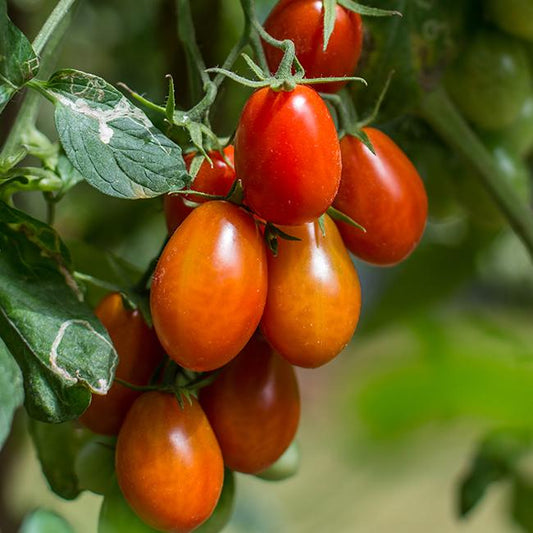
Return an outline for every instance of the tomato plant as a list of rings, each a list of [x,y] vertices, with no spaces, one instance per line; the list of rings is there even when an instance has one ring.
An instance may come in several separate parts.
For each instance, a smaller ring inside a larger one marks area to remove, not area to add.
[[[297,57],[305,70],[306,76],[310,78],[352,76],[361,54],[363,38],[363,28],[361,16],[337,4],[335,8],[335,24],[326,49],[324,51],[324,34],[323,29],[324,9],[323,2],[319,0],[294,0],[290,2],[278,2],[265,22],[265,30],[278,40],[291,39],[294,43]],[[283,55],[282,50],[264,43],[265,52],[269,67],[272,72],[276,72]],[[314,89],[321,92],[333,93],[341,89],[347,82],[314,84]]]
[[[366,128],[366,132],[375,150],[375,156],[358,138],[348,135],[341,140],[343,167],[340,190],[335,200],[335,206],[362,225],[366,231],[361,231],[342,222],[337,223],[346,246],[354,255],[368,262],[380,265],[391,265],[403,260],[412,252],[422,237],[427,217],[427,198],[424,186],[415,168],[398,146],[385,134],[373,128]]]
[[[241,350],[252,335],[260,320],[266,297],[266,250],[260,232],[251,216],[243,210],[233,204],[218,201],[205,203],[193,211],[173,235],[163,251],[155,271],[151,291],[151,308],[156,332],[167,353],[181,365],[192,370],[205,371],[220,367],[230,360]]]
[[[213,428],[221,448],[225,464],[233,470],[246,473],[258,473],[272,465],[285,451],[293,439],[298,427],[300,412],[300,400],[297,380],[292,366],[271,349],[268,343],[256,334],[238,356],[225,367],[221,371],[213,383],[201,391],[200,401]]]
[[[234,168],[234,150],[233,145],[229,145],[224,149],[223,154],[217,151],[212,151],[208,154],[212,162],[204,159],[192,184],[192,189],[210,194],[223,196],[228,194],[234,181],[236,178]],[[186,196],[178,195],[166,195],[164,199],[164,208],[167,227],[170,234],[179,226],[188,215],[192,212],[193,208],[187,205],[184,201],[190,201],[198,203],[205,203],[205,198],[191,194]],[[186,155],[184,159],[189,170],[192,161],[197,154],[191,153]]]
[[[339,185],[341,165],[339,144],[334,124],[326,106],[315,91],[305,86],[297,86],[294,90],[276,92],[269,88],[260,89],[249,98],[240,116],[235,139],[235,164],[237,176],[242,180],[246,202],[261,218],[277,224],[301,224],[320,216],[332,203]]]
[[[129,310],[125,308],[121,295],[117,293],[111,293],[102,300],[94,311],[96,315],[107,329],[119,356],[119,361],[116,371],[116,377],[135,385],[147,385],[157,366],[162,361],[163,351],[153,330],[147,326],[139,310]],[[129,409],[140,393],[115,382],[106,395],[93,395],[90,406],[79,419],[88,428],[97,433],[109,435],[116,435]]]
[[[195,399],[185,401],[181,408],[174,395],[158,392],[148,392],[139,397],[129,412],[118,436],[116,452],[116,473],[121,490],[133,510],[149,525],[160,530],[184,533],[194,530],[212,514],[221,493],[224,474],[222,457],[219,446],[203,410]]]
[[[261,328],[269,343],[286,359],[292,364],[308,368],[318,367],[328,362],[341,352],[352,337],[358,321],[361,302],[360,284],[357,274],[333,221],[327,215],[324,222],[325,233],[315,221],[304,225],[283,228],[301,241],[280,240],[277,257],[269,255],[268,270],[268,293],[264,312],[261,322]]]

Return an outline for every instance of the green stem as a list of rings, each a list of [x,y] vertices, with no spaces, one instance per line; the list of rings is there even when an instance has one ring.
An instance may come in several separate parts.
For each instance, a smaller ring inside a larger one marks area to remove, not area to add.
[[[509,184],[499,169],[492,156],[468,124],[452,102],[443,88],[439,88],[425,96],[420,106],[421,114],[446,143],[458,152],[478,170],[481,181],[509,222],[513,230],[522,241],[533,259],[533,215],[529,207]]]
[[[111,292],[115,292],[122,293],[123,289],[116,285],[94,277],[90,275],[75,271],[74,274],[74,278],[79,281],[87,283],[97,287],[102,288]]]
[[[63,20],[68,14],[71,8],[76,1],[77,0],[59,0],[59,1],[34,40],[32,45],[37,55],[41,55],[44,48],[51,37],[56,34]]]

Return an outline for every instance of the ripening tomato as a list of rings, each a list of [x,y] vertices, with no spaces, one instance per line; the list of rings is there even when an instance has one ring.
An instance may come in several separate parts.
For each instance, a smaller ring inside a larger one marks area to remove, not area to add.
[[[121,491],[131,507],[146,524],[159,530],[183,533],[191,531],[205,521],[212,514],[221,493],[224,474],[222,455],[215,436],[206,416],[196,399],[192,398],[190,403],[185,399],[183,407],[179,405],[174,395],[160,392],[148,392],[138,398],[127,415],[118,437],[116,451],[116,474]]]
[[[300,414],[300,402],[298,385],[293,367],[276,353],[260,335],[256,334],[238,356],[223,368],[212,384],[201,390],[200,401],[213,428],[221,449],[225,464],[232,470],[252,474],[263,471],[275,462],[292,442],[298,426]]]
[[[238,354],[253,334],[260,320],[266,298],[267,280],[267,265],[265,245],[261,233],[252,217],[244,210],[228,202],[217,201],[205,203],[194,210],[172,236],[165,248],[155,270],[151,291],[151,307],[154,326],[160,341],[170,357],[186,368],[198,371],[208,371],[222,366]]]
[[[247,205],[253,209],[258,216],[273,223],[290,225],[308,222],[320,216],[332,203],[339,186],[341,167],[340,149],[335,127],[328,110],[317,92],[300,84],[292,91],[275,91],[269,88],[259,89],[249,98],[240,117],[235,140],[235,162],[237,177],[242,180]]]
[[[363,28],[361,16],[337,4],[335,8],[335,25],[326,50],[323,49],[324,42],[323,35],[324,8],[322,0],[291,0],[277,3],[265,22],[265,30],[273,37],[279,40],[291,39],[294,43],[296,54],[304,69],[307,78],[352,76],[354,72],[361,53],[363,38]],[[282,50],[263,42],[264,49],[269,69],[275,74],[283,55]],[[312,85],[317,91],[329,93],[338,92],[347,82],[335,82]]]
[[[203,161],[197,174],[191,186],[193,190],[221,196],[228,194],[236,178],[234,167],[234,149],[231,144],[224,149],[224,154],[225,158],[217,151],[210,151],[208,154],[212,161],[212,165],[206,160]],[[207,199],[191,194],[184,196],[178,194],[174,195],[165,195],[164,202],[164,208],[167,227],[171,235],[175,230],[194,209],[186,205],[183,199],[199,203],[204,203]],[[185,162],[188,170],[196,153],[191,153],[184,156]]]
[[[356,271],[333,221],[326,215],[325,220],[325,236],[316,221],[300,226],[282,228],[285,232],[301,239],[297,241],[279,239],[278,256],[269,256],[268,271],[268,293],[261,328],[269,343],[285,358],[294,365],[311,368],[325,364],[341,352],[353,335],[359,318],[361,299],[360,285]]]
[[[341,141],[342,160],[343,164],[341,184],[334,206],[363,226],[366,232],[342,222],[336,222],[347,248],[356,256],[370,263],[378,265],[393,265],[405,259],[414,249],[420,240],[426,224],[428,205],[426,192],[422,181],[416,169],[401,149],[385,134],[377,129],[367,128],[365,130],[376,152],[376,156],[356,137],[346,135]]]
[[[146,385],[163,357],[163,350],[153,330],[147,326],[139,310],[128,310],[124,306],[120,293],[111,293],[104,298],[95,309],[95,313],[107,330],[118,354],[119,360],[115,376],[134,385]],[[129,409],[140,393],[115,382],[105,396],[93,395],[90,405],[80,418],[81,422],[93,432],[108,435],[116,435]]]

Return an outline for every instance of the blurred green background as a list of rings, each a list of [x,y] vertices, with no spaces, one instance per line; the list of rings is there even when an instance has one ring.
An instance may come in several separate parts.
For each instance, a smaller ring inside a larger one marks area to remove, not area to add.
[[[457,489],[480,439],[493,428],[533,428],[533,265],[521,243],[499,217],[490,199],[468,175],[473,173],[433,136],[415,115],[403,113],[380,123],[416,162],[429,190],[430,220],[421,246],[404,264],[388,270],[357,263],[364,295],[361,323],[350,346],[334,362],[319,370],[299,372],[303,410],[299,439],[302,457],[301,472],[289,481],[274,483],[238,475],[236,510],[228,533],[304,533],[320,531],[339,533],[441,533],[464,532],[503,533],[522,530],[511,520],[511,484],[505,481],[490,488],[485,502],[462,522],[457,517]],[[123,82],[156,102],[164,101],[167,72],[174,76],[180,106],[190,105],[185,74],[185,60],[176,35],[176,17],[174,0],[83,0],[67,34],[57,67],[73,67],[100,75],[112,83]],[[58,205],[55,226],[70,247],[78,270],[97,275],[110,267],[103,260],[103,251],[111,251],[143,270],[159,249],[166,235],[161,200],[129,202],[106,197],[81,183]],[[27,433],[22,412],[15,421],[13,435],[0,455],[0,531],[11,533],[26,513],[36,507],[56,509],[82,533],[95,531],[101,497],[86,493],[73,502],[63,502],[48,490]],[[242,19],[238,0],[196,0],[192,2],[200,47],[208,65],[219,65],[239,35]],[[214,114],[214,127],[219,135],[231,135],[249,90],[226,83]],[[32,39],[56,2],[45,0],[9,0],[9,16]],[[18,195],[16,205],[44,220],[46,205],[39,193]],[[55,140],[51,105],[43,103],[39,127]],[[0,139],[4,138],[21,97],[1,116]],[[526,182],[522,194],[528,195],[530,162],[523,154],[518,160]],[[265,18],[274,1],[257,1],[260,18]],[[526,453],[520,464],[520,472],[533,474]],[[405,96],[391,91],[386,99],[399,100]],[[102,294],[93,290],[88,296],[94,303]]]

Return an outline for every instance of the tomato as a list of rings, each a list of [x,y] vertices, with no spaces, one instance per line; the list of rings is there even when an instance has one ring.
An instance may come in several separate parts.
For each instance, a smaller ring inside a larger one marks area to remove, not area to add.
[[[116,451],[116,471],[118,482],[124,496],[133,510],[150,526],[160,530],[183,533],[191,531],[205,521],[212,513],[220,496],[224,477],[224,467],[220,449],[212,429],[198,401],[193,398],[180,407],[174,395],[160,392],[148,392],[138,398],[127,415],[118,437]]]
[[[533,5],[531,0],[485,0],[485,9],[489,18],[500,28],[513,35],[528,40],[533,41]]]
[[[371,141],[376,152],[376,156],[356,137],[348,135],[341,140],[343,167],[341,185],[334,204],[336,208],[345,213],[364,227],[366,232],[342,222],[338,222],[338,226],[347,248],[356,256],[368,262],[379,265],[393,265],[405,259],[414,249],[422,237],[426,222],[428,205],[427,198],[423,183],[417,171],[405,154],[387,135],[373,128],[366,128],[365,131]]]
[[[228,194],[236,178],[233,165],[234,159],[234,149],[231,144],[224,149],[224,154],[230,164],[223,158],[219,151],[212,151],[208,153],[212,161],[212,165],[206,160],[203,161],[197,174],[192,184],[191,188],[198,191],[221,196]],[[184,196],[180,195],[166,195],[164,199],[164,208],[166,221],[169,234],[172,234],[175,230],[194,209],[186,205],[184,201]],[[203,203],[207,200],[199,196],[191,195],[185,195],[187,200],[199,203]],[[186,154],[184,159],[188,170],[196,153]]]
[[[316,222],[294,227],[281,227],[286,232],[302,240],[292,241],[279,239],[278,257],[269,256],[268,271],[268,293],[261,328],[269,343],[285,358],[294,365],[311,368],[325,364],[341,352],[353,335],[359,318],[361,299],[360,285],[356,271],[333,221],[325,216],[325,236]]]
[[[196,533],[218,533],[223,530],[230,520],[233,512],[235,496],[235,477],[234,472],[226,468],[224,472],[224,480],[221,495],[214,511],[208,520],[195,530]]]
[[[262,219],[279,224],[302,224],[320,216],[332,203],[339,185],[341,168],[340,148],[335,127],[328,110],[317,92],[301,84],[292,91],[274,91],[269,88],[263,88],[255,92],[246,103],[238,124],[235,141],[235,162],[237,177],[242,180],[246,202]]]
[[[107,330],[118,354],[119,360],[115,376],[123,380],[136,385],[146,385],[163,357],[163,350],[153,330],[148,327],[139,311],[125,309],[120,293],[111,293],[104,298],[96,308],[95,313]],[[140,393],[115,382],[105,396],[93,395],[90,405],[80,418],[81,422],[93,432],[108,435],[116,435],[128,410]]]
[[[273,37],[279,40],[291,39],[294,43],[297,56],[305,70],[307,78],[352,76],[361,54],[363,38],[363,27],[360,15],[336,4],[335,25],[326,50],[323,50],[323,31],[324,9],[322,0],[294,0],[277,3],[265,22],[265,30]],[[269,68],[275,74],[283,55],[283,51],[264,42],[262,42]],[[317,91],[329,93],[338,92],[347,82],[319,83],[313,86]]]
[[[480,128],[492,130],[509,126],[515,121],[531,90],[530,69],[526,51],[520,41],[495,31],[481,31],[476,34],[449,72],[446,82],[449,91],[455,102],[467,119]]]
[[[75,472],[81,489],[88,490],[98,494],[104,494],[107,490],[110,482],[114,475],[115,438],[98,436],[93,438],[86,442],[76,455],[75,464]]]
[[[182,366],[197,371],[207,371],[220,367],[237,355],[253,334],[260,320],[265,303],[267,286],[267,264],[265,246],[260,232],[251,216],[241,208],[227,202],[217,201],[205,203],[193,211],[176,231],[167,244],[155,270],[151,291],[151,308],[154,325],[158,336],[168,355]]]
[[[280,457],[292,441],[298,427],[300,412],[300,402],[298,386],[293,367],[276,353],[272,349],[264,339],[256,334],[240,354],[223,369],[212,384],[201,390],[200,401],[213,428],[221,448],[225,464],[232,470],[252,474],[265,470]]]
[[[258,474],[257,477],[269,481],[279,481],[287,479],[295,475],[298,471],[300,463],[300,455],[298,446],[295,440],[291,444],[278,460],[267,469]]]

